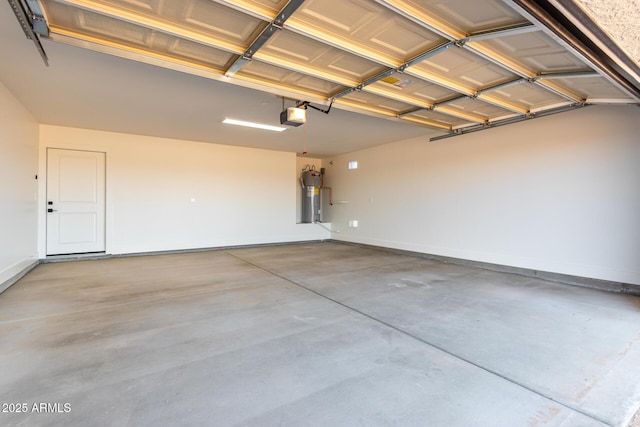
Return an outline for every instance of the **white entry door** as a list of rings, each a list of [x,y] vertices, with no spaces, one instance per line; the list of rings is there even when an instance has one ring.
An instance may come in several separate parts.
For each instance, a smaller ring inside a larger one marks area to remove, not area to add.
[[[47,149],[47,255],[72,254],[105,251],[105,153],[57,149]]]

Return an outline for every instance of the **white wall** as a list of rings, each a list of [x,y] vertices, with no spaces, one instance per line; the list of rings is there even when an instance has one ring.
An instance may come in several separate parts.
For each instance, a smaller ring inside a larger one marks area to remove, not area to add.
[[[40,171],[44,177],[46,168],[46,151],[48,147],[106,152],[107,174],[107,222],[106,239],[107,253],[116,254],[309,240],[329,238],[329,232],[311,224],[296,224],[296,193],[298,186],[296,175],[296,153],[289,153],[80,129],[40,125]],[[41,256],[45,256],[45,244],[46,216],[41,214],[39,224],[39,248]],[[42,179],[40,205],[44,213],[46,186]]]
[[[334,198],[350,202],[331,207],[332,226],[340,231],[331,238],[446,256],[585,277],[636,284],[640,284],[640,109],[632,106],[598,106],[431,143],[421,138],[398,142],[324,160],[327,184],[334,188]],[[347,163],[350,159],[360,162],[357,170],[347,171]],[[359,229],[347,228],[349,219],[359,220]]]
[[[0,286],[29,266],[37,261],[37,195],[37,183],[35,176],[38,172],[38,124],[32,116],[1,82],[0,85]]]

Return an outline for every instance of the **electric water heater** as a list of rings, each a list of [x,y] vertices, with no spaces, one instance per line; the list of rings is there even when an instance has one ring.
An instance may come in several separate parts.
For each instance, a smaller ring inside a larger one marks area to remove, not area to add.
[[[301,221],[304,223],[312,223],[320,221],[320,191],[322,179],[321,178],[321,172],[314,170],[307,170],[302,173],[302,216]]]

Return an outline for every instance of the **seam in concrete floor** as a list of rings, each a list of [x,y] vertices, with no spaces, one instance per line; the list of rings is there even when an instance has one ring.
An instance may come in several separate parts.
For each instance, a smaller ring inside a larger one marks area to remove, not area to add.
[[[491,374],[542,397],[551,401],[568,409],[609,426],[616,427],[606,421],[594,415],[557,400],[525,385],[504,376],[487,368],[477,364],[430,342],[410,333],[400,328],[375,317],[312,289],[290,278],[269,269],[263,266],[226,251],[228,255],[268,273],[278,277],[298,287],[365,317],[394,330],[417,341],[440,351]],[[635,427],[630,424],[629,427]]]

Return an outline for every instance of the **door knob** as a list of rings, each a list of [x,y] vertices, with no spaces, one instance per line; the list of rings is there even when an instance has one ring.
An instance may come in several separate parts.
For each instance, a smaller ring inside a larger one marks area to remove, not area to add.
[[[51,213],[53,212],[57,212],[57,210],[50,208],[49,209],[48,207],[47,212]]]

